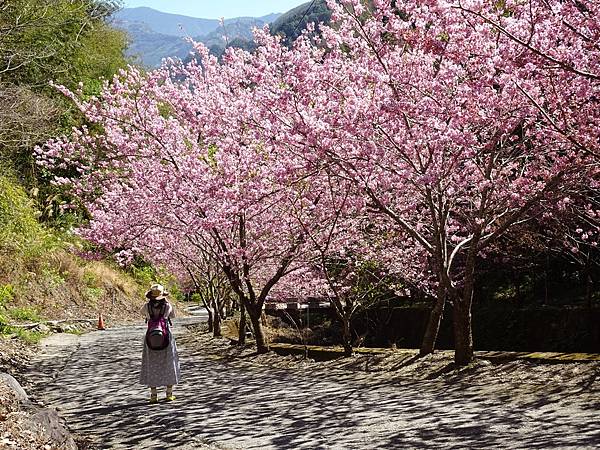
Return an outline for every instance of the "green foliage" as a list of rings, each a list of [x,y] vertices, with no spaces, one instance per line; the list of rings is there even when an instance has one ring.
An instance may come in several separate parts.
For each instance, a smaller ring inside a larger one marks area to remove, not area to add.
[[[218,149],[217,145],[213,144],[210,144],[208,148],[208,152],[207,155],[210,160],[216,163],[216,155],[218,151]]]
[[[499,287],[498,290],[493,293],[493,299],[497,301],[509,301],[515,299],[517,295],[517,291],[514,285],[508,285],[510,286]]]
[[[83,81],[84,87],[84,96],[96,95],[100,93],[102,85],[101,79],[111,79],[121,69],[127,65],[123,52],[127,45],[126,35],[121,31],[113,28],[102,22],[97,22],[92,31],[83,38],[81,45],[73,56],[75,64],[75,71],[72,76],[73,81],[78,80]]]
[[[52,289],[57,289],[64,285],[66,281],[65,276],[66,274],[62,273],[61,271],[54,267],[46,267],[41,270],[42,275],[45,280],[47,285]]]
[[[103,79],[110,79],[120,69],[128,65],[123,53],[127,44],[125,33],[109,26],[107,19],[121,4],[115,0],[11,0],[0,5],[0,168],[15,174],[21,184],[31,189],[32,197],[39,203],[44,220],[57,221],[63,213],[59,206],[66,200],[57,198],[58,190],[49,183],[52,176],[36,165],[33,153],[34,147],[83,123],[83,117],[76,107],[49,83],[54,82],[75,90],[81,81],[83,97],[100,94]],[[81,214],[70,214],[68,221],[81,220]]]
[[[136,261],[131,267],[132,274],[135,280],[140,284],[148,287],[155,282],[156,276],[156,270],[150,265],[144,262]]]
[[[41,319],[37,310],[33,308],[12,308],[0,315],[0,335],[7,335],[15,337],[27,343],[38,343],[45,335],[40,332],[32,331],[9,325],[10,321],[9,319],[20,321],[28,321],[39,322]],[[12,292],[12,287],[7,290]]]
[[[232,47],[235,48],[239,48],[249,52],[255,51],[258,45],[251,39],[247,39],[240,37],[236,37],[229,42],[227,46],[228,48]]]
[[[4,175],[12,172],[22,180],[34,180],[37,169],[31,149],[36,145],[50,138],[55,134],[60,114],[59,101],[35,90],[30,86],[25,85],[19,86],[9,83],[3,82],[3,78],[0,74],[0,172]],[[0,31],[0,43],[2,39]]]
[[[184,293],[181,290],[176,280],[172,277],[168,277],[165,283],[164,283],[167,289],[170,293],[170,298],[174,299],[178,301],[183,301],[185,297]]]
[[[370,291],[374,288],[382,286],[381,285],[380,281],[383,276],[378,273],[381,272],[381,268],[376,262],[372,261],[363,261],[358,267],[357,274],[357,278],[356,289],[360,291],[367,290],[365,291]]]
[[[105,292],[103,288],[97,287],[88,287],[86,290],[87,297],[94,302],[96,302],[103,296]]]
[[[158,283],[163,285],[170,294],[170,298],[180,301],[184,299],[185,295],[181,291],[175,278],[168,272],[159,267],[155,267],[145,262],[146,261],[136,260],[130,269],[135,280],[147,289],[153,284]]]
[[[27,321],[40,322],[41,318],[37,309],[33,308],[24,307],[22,308],[12,308],[8,310],[8,315],[13,319],[21,321]]]
[[[600,253],[594,248],[589,249],[590,263],[586,266],[585,261],[577,262],[550,250],[525,247],[512,257],[490,258],[481,262],[481,269],[478,279],[478,288],[474,296],[475,303],[485,304],[497,304],[503,307],[520,307],[535,305],[585,305],[592,307],[597,304],[599,292],[597,281],[600,277]]]
[[[80,336],[84,334],[84,331],[83,331],[79,329],[69,329],[65,331],[65,333]]]
[[[14,300],[14,288],[11,284],[7,284],[5,285],[0,285],[0,308],[5,308],[7,304]]]
[[[358,261],[358,264],[351,259],[341,258],[332,258],[327,261],[325,268],[330,277],[341,285],[347,286],[349,289],[350,296],[365,306],[371,305],[378,302],[387,300],[395,296],[394,289],[402,286],[400,280],[394,279],[386,274],[382,267],[373,261]]]
[[[87,287],[93,287],[91,288],[99,287],[100,283],[100,280],[97,274],[90,271],[86,271],[83,275],[83,276],[82,280]]]
[[[27,343],[33,344],[37,344],[42,339],[46,336],[45,334],[40,332],[27,330],[11,327],[6,327],[2,330],[2,334],[11,334],[15,336],[19,339]]]
[[[322,22],[327,23],[330,21],[331,13],[326,4],[325,0],[316,0],[314,3],[308,2],[293,9],[278,18],[271,26],[271,33],[275,35],[279,35],[283,37],[283,42],[287,45],[291,45],[301,34],[308,23],[313,23],[318,24]]]
[[[165,119],[167,119],[175,115],[175,111],[172,105],[171,105],[166,102],[160,102],[157,107],[158,107],[158,111],[160,116]]]
[[[218,147],[214,144],[209,144],[206,156],[202,157],[204,161],[207,164],[213,169],[217,168],[218,163],[217,162],[216,155],[218,151]]]
[[[74,88],[79,81],[95,80],[101,77],[110,77],[119,68],[125,65],[123,51],[126,45],[125,34],[108,26],[104,20],[119,6],[106,0],[13,0],[3,9],[2,22],[5,27],[2,36],[4,45],[0,48],[2,59],[8,66],[8,70],[2,74],[3,81],[18,84],[26,84],[50,92],[49,81],[54,81]]]
[[[29,199],[24,190],[11,180],[0,176],[0,247],[4,253],[13,252],[26,260],[30,260],[38,257],[42,254],[58,247],[57,239],[38,223],[39,212],[35,208],[33,202]]]

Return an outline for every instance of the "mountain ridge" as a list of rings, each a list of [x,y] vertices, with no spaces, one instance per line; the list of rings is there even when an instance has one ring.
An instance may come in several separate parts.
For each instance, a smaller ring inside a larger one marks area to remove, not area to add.
[[[245,48],[251,48],[252,35],[251,30],[255,27],[261,27],[277,19],[282,14],[273,13],[260,17],[238,17],[224,20],[224,30],[220,20],[198,18],[162,12],[148,7],[137,7],[118,10],[112,17],[112,25],[127,32],[129,39],[129,46],[127,50],[127,56],[137,63],[149,68],[158,67],[164,58],[171,57],[185,59],[193,49],[186,39],[188,37],[203,43],[217,56],[223,53],[228,43]]]
[[[281,34],[288,45],[295,40],[305,27],[307,22],[329,22],[330,13],[324,0],[306,2],[284,13],[273,13],[259,17],[239,17],[226,19],[222,25],[221,20],[190,17],[177,14],[166,13],[147,7],[125,8],[118,11],[113,15],[112,25],[127,32],[129,36],[129,47],[126,55],[147,68],[158,67],[164,58],[171,57],[185,60],[190,55],[192,48],[186,38],[190,37],[195,41],[204,43],[214,55],[220,57],[227,47],[237,47],[252,51],[255,47],[252,36],[252,29],[270,25],[272,34]]]
[[[196,18],[175,14],[166,13],[147,7],[137,7],[135,8],[125,8],[118,11],[113,15],[113,23],[117,26],[127,30],[128,23],[144,23],[153,32],[165,35],[186,37],[188,35],[203,35],[215,30],[219,25],[219,20]]]
[[[134,23],[143,23],[152,31],[163,35],[184,37],[191,36],[203,36],[215,31],[222,25],[220,19],[213,19],[199,18],[177,14],[167,13],[147,7],[136,7],[134,8],[124,8],[116,12],[113,16],[113,23],[118,27],[127,29],[128,25]],[[271,13],[266,15],[258,17],[242,16],[223,20],[225,25],[246,21],[254,20],[266,23],[270,23],[282,15],[282,13]]]

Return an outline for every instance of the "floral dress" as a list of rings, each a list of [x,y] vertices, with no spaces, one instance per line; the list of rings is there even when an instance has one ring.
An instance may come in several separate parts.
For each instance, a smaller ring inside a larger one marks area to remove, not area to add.
[[[164,350],[153,350],[147,347],[144,334],[143,342],[142,363],[140,377],[140,383],[147,386],[152,387],[168,386],[177,384],[180,380],[180,368],[176,344],[173,334],[171,331],[169,344]],[[166,318],[174,318],[175,314],[174,309],[170,303],[166,302],[166,308],[164,314]],[[142,314],[148,319],[150,318],[148,301],[141,309]]]

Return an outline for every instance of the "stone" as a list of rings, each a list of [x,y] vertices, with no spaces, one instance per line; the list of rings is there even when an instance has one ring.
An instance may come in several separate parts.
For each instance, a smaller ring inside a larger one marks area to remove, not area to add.
[[[30,404],[30,401],[27,394],[16,379],[9,374],[5,373],[0,373],[0,380],[4,381],[8,386],[14,393],[16,398],[20,403],[25,405]]]
[[[44,433],[51,442],[58,448],[66,450],[77,450],[77,445],[74,440],[73,437],[64,424],[64,420],[60,417],[55,409],[49,408],[42,408],[32,414],[28,420],[33,429],[41,425],[44,429]]]
[[[35,327],[35,331],[45,334],[47,334],[51,332],[51,328],[45,324],[41,323]]]

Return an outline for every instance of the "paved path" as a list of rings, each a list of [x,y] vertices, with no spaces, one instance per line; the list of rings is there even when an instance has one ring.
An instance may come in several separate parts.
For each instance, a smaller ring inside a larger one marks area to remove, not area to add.
[[[339,371],[320,374],[313,369],[290,371],[233,365],[209,359],[199,352],[179,346],[184,381],[176,390],[177,400],[171,403],[147,404],[148,391],[137,383],[144,327],[128,327],[92,333],[79,337],[60,335],[47,343],[46,353],[35,365],[37,372],[30,377],[38,381],[33,392],[59,409],[74,431],[92,438],[102,448],[127,449],[180,449],[209,448],[274,449],[511,448],[594,448],[600,445],[600,391],[597,379],[586,386],[577,387],[499,384],[495,386],[450,384],[440,381],[386,381],[377,375]],[[179,324],[177,334],[184,332]]]

